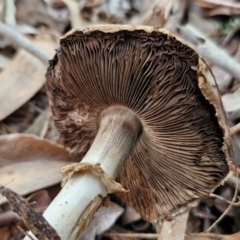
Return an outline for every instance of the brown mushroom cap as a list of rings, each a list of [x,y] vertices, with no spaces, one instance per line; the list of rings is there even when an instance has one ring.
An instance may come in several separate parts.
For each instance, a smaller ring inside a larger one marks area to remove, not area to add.
[[[143,125],[143,130],[130,156],[119,175],[120,182],[125,188],[131,191],[125,195],[131,204],[142,214],[144,218],[152,221],[170,217],[180,209],[199,199],[207,196],[223,179],[229,171],[228,164],[229,156],[226,135],[219,111],[217,101],[203,73],[202,62],[198,54],[186,44],[164,30],[141,26],[97,25],[74,30],[61,39],[59,48],[55,57],[51,62],[47,74],[47,88],[54,119],[66,146],[72,154],[83,156],[88,150],[98,131],[101,111],[111,106],[125,106],[137,114]]]

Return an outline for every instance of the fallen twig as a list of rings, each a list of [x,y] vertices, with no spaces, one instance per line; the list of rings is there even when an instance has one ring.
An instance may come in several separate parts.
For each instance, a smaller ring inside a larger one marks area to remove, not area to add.
[[[39,240],[60,240],[60,238],[57,233],[49,224],[41,214],[32,209],[26,200],[22,197],[16,193],[9,189],[1,185],[0,186],[0,194],[7,198],[7,199],[9,203],[13,209],[19,216],[27,227]]]
[[[234,207],[234,203],[238,197],[239,186],[238,171],[237,171],[238,169],[236,165],[235,168],[233,171],[234,171],[236,175],[236,179],[237,177],[238,181],[236,181],[234,188],[235,187],[234,195],[229,205],[226,209],[216,221],[206,230],[205,231],[205,232],[209,232],[224,218],[227,214],[231,208],[233,205]]]
[[[240,65],[237,61],[227,54],[224,50],[219,48],[214,42],[209,39],[201,32],[192,26],[188,25],[184,26],[178,26],[178,29],[183,38],[204,58],[211,63],[215,65],[220,67],[231,74],[232,76],[240,81]]]
[[[78,3],[72,0],[63,0],[64,4],[65,3],[69,10],[70,14],[70,19],[72,28],[76,28],[82,26],[87,25],[90,23],[88,22],[82,18],[80,16],[79,12],[79,8]]]
[[[227,203],[232,205],[233,206],[240,206],[240,202],[238,197],[238,202],[234,203],[218,195],[214,194],[210,194],[210,198],[211,197],[217,198]]]
[[[3,2],[3,3],[5,11],[5,14],[2,15],[4,15],[2,20],[7,24],[12,25],[12,26],[16,25],[16,20],[15,16],[16,12],[16,8],[14,0],[10,0]]]
[[[113,233],[106,233],[101,236],[112,238],[117,237],[121,238],[140,239],[157,239],[159,236],[159,234],[155,234],[139,233],[115,233],[111,232]],[[209,239],[220,240],[222,240],[227,239],[225,238],[231,235],[226,235],[211,233],[195,233],[193,234],[185,234],[185,240],[196,240],[205,237]]]
[[[38,47],[32,43],[32,42],[12,28],[12,27],[0,22],[0,34],[10,39],[11,39],[12,42],[19,46],[23,48],[38,58],[45,63],[48,63],[48,60],[52,58],[53,57],[49,55],[43,51]]]

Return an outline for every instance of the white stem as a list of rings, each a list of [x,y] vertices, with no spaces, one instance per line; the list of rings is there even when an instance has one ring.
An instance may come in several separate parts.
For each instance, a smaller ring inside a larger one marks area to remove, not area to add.
[[[80,229],[79,222],[83,217],[85,222],[88,223],[92,216],[88,214],[93,215],[95,210],[98,208],[101,203],[101,198],[98,196],[105,197],[109,194],[106,187],[99,178],[90,173],[84,174],[76,174],[71,178],[67,182],[63,188],[44,213],[44,216],[51,225],[58,233],[62,240],[73,240],[78,239],[84,229]],[[91,147],[82,162],[94,164],[98,163],[105,173],[114,179],[116,178],[120,169],[129,156],[135,144],[137,138],[141,131],[142,127],[140,120],[137,117],[132,111],[124,107],[110,107],[102,113],[99,130],[95,139]],[[86,213],[86,209],[90,209],[87,215]],[[24,237],[25,240],[30,238]]]

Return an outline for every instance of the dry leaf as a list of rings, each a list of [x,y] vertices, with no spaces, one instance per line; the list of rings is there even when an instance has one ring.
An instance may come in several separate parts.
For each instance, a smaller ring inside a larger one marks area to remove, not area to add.
[[[221,92],[222,91],[223,91],[229,88],[229,87],[232,82],[232,78],[231,74],[228,73],[221,68],[220,68],[216,66],[212,66],[211,68],[217,80],[218,86]],[[211,85],[214,86],[216,86],[215,82],[210,72],[208,70],[206,74],[209,80]]]
[[[19,0],[17,1],[16,2],[16,10],[17,8],[16,16],[17,20],[28,25],[35,26],[43,25],[50,29],[52,33],[57,32],[58,34],[63,32],[69,23],[69,14],[67,9],[65,8],[61,8],[57,9],[52,7],[51,5],[47,4],[43,1],[35,1],[33,5],[32,0]]]
[[[115,203],[111,202],[109,207],[100,207],[99,209],[94,215],[87,228],[81,237],[81,240],[94,240],[96,236],[101,234],[111,228],[111,226],[115,223],[119,216],[123,213],[124,209]]]
[[[43,190],[36,192],[32,194],[26,199],[33,209],[34,209],[39,212],[44,212],[49,205],[50,205],[51,201],[51,199],[47,191],[46,190]]]
[[[16,110],[31,98],[45,83],[45,79],[46,65],[34,56],[24,50],[20,50],[14,58],[8,65],[5,70],[0,73],[0,120],[2,120],[12,113]],[[48,41],[40,41],[35,43],[45,51],[50,52],[53,56],[54,52],[55,43]]]
[[[122,224],[125,225],[135,222],[141,219],[141,215],[132,208],[133,207],[127,206],[124,213],[122,217]]]
[[[222,98],[223,105],[226,112],[230,114],[231,119],[234,120],[240,117],[240,88],[233,93],[228,93],[223,95]]]
[[[240,12],[240,7],[239,3],[233,1],[227,0],[229,1],[223,0],[195,0],[195,4],[196,4],[204,8],[211,9],[216,9],[221,8],[223,12],[221,13],[223,14],[234,15],[236,14],[237,16]],[[227,11],[229,12],[226,12]]]
[[[7,57],[1,54],[0,55],[0,70],[4,70],[2,69],[6,68],[6,66],[10,63],[10,59]]]
[[[3,227],[17,222],[20,221],[20,218],[15,212],[11,211],[8,211],[0,213],[0,228],[2,228]],[[0,235],[1,237],[1,233]]]
[[[7,240],[11,239],[12,235],[11,237],[11,233],[9,227],[2,227],[1,226],[0,231],[1,240]]]
[[[230,235],[224,235],[212,233],[198,233],[191,235],[186,234],[184,239],[187,240],[239,240],[240,238],[240,232]]]
[[[66,150],[61,146],[53,143],[53,142],[39,138],[33,135],[21,134],[12,134],[8,135],[4,135],[0,136],[0,182],[2,185],[6,185],[14,191],[22,195],[28,194],[36,191],[59,183],[62,179],[61,168],[70,163],[71,160]],[[5,198],[0,197],[0,204],[4,202]]]
[[[239,240],[240,238],[240,232],[236,233],[232,235],[226,236],[222,239],[225,240]]]

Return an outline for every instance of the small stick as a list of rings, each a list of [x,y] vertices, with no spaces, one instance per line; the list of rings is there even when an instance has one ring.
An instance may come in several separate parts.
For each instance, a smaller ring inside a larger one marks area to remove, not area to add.
[[[19,33],[11,27],[1,22],[0,23],[0,34],[8,38],[14,43],[20,47],[24,48],[26,50],[41,60],[42,62],[47,63],[48,63],[49,59],[52,57],[40,49],[40,47],[38,47],[25,37]]]
[[[238,196],[239,181],[236,181],[235,192],[234,190],[234,195],[231,202],[224,212],[221,215],[208,229],[203,232],[209,232],[223,219],[232,207],[234,204],[234,203],[238,197],[237,194]],[[238,173],[237,169],[238,170],[237,166],[235,166],[235,171],[234,171],[236,175],[237,179],[238,177]]]
[[[214,194],[210,194],[210,197],[217,198],[229,204],[232,204],[232,206],[240,206],[239,196],[238,198],[238,202],[234,203],[233,203],[230,201],[218,195]]]

